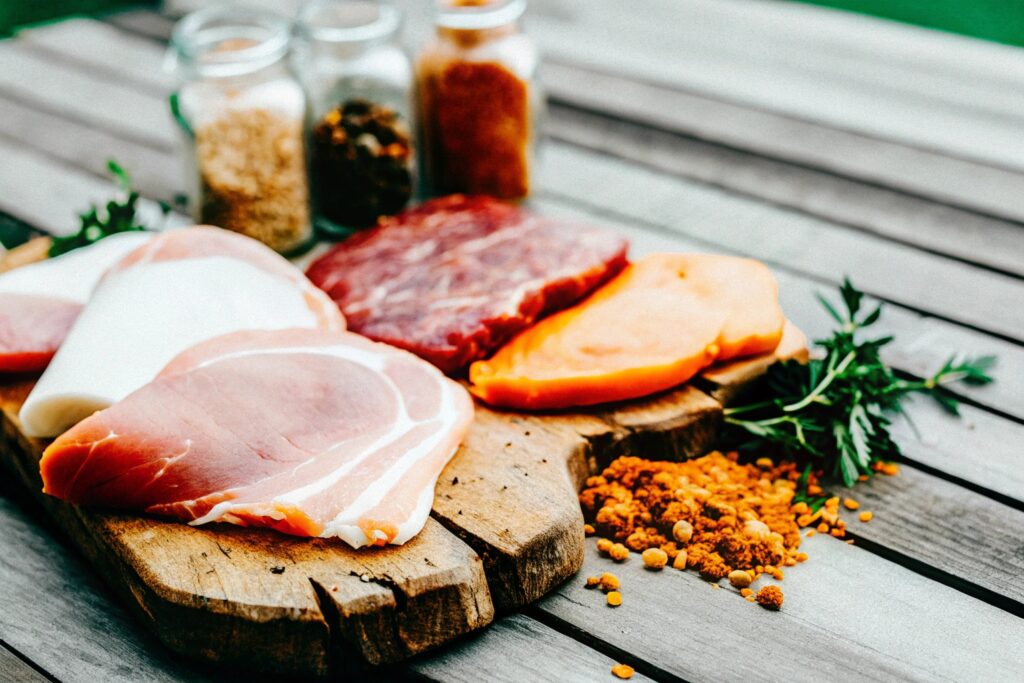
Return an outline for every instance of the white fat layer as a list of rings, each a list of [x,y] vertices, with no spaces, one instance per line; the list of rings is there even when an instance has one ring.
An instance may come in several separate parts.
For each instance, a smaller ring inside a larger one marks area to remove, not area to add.
[[[408,451],[332,520],[325,525],[320,537],[339,537],[354,548],[372,544],[385,538],[369,538],[359,525],[360,518],[376,506],[427,456],[445,439],[458,420],[459,415],[454,394],[460,388],[439,377],[442,394],[439,416],[428,420],[441,422],[429,437]],[[364,449],[360,456],[345,463],[329,474],[305,486],[276,496],[268,503],[241,503],[228,500],[215,505],[203,516],[189,523],[199,525],[217,521],[234,521],[240,518],[234,513],[241,511],[274,519],[283,518],[277,505],[299,507],[306,500],[326,491],[359,466],[372,460],[373,456],[400,439],[419,424],[409,416],[400,389],[387,377],[389,387],[399,408],[399,414],[389,431]],[[382,373],[388,356],[371,350],[342,345],[325,347],[283,347],[276,349],[249,349],[216,357],[196,366],[205,367],[228,359],[272,353],[293,353],[300,352],[338,356]],[[417,497],[416,505],[408,517],[398,525],[398,535],[390,542],[403,545],[421,530],[429,514],[437,478],[453,450]],[[325,455],[335,448],[343,448],[347,443],[342,442],[329,449]],[[296,466],[294,473],[312,461]]]
[[[301,287],[240,260],[222,256],[146,263],[111,274],[100,283],[84,311],[23,406],[19,417],[27,435],[52,438],[99,409],[110,406],[152,380],[176,355],[202,341],[235,331],[317,326],[317,318],[306,304]]]
[[[80,248],[60,256],[13,270],[0,276],[0,293],[8,293],[52,297],[85,305],[97,283],[105,272],[127,254],[152,238],[154,234],[150,232],[126,232],[109,236],[90,246]]]

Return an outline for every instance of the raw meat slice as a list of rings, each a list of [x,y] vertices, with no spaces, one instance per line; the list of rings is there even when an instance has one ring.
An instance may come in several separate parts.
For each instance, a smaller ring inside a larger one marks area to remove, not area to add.
[[[465,389],[411,354],[348,332],[296,329],[235,333],[197,345],[174,360],[159,377],[117,404],[82,421],[47,448],[40,463],[45,492],[73,503],[142,510],[199,524],[222,522],[265,527],[300,536],[340,537],[354,547],[404,543],[418,533],[430,512],[436,479],[456,450],[472,420],[473,403]]]
[[[0,275],[0,373],[37,372],[45,368],[69,331],[102,274],[127,253],[151,239],[152,233],[128,232],[115,234],[96,243],[55,258],[24,266]]]
[[[57,435],[91,413],[115,403],[154,378],[169,361],[184,350],[204,340],[238,330],[313,327],[334,330],[344,329],[344,319],[333,303],[286,260],[253,239],[216,228],[196,227],[162,234],[130,254],[101,280],[74,327],[27,399],[19,415],[24,431],[31,436],[48,437]]]
[[[695,254],[654,254],[635,263],[579,305],[549,317],[515,338],[489,360],[475,362],[470,369],[471,393],[494,405],[528,409],[559,409],[635,398],[680,385],[714,361],[767,352],[779,345],[785,320],[778,302],[777,285],[769,270],[758,261],[727,256]]]
[[[607,231],[536,216],[517,206],[486,198],[455,195],[430,201],[383,222],[378,228],[353,236],[314,262],[306,274],[331,296],[346,315],[351,331],[413,351],[451,375],[463,370],[470,362],[485,357],[544,315],[570,305],[625,267],[627,241]]]

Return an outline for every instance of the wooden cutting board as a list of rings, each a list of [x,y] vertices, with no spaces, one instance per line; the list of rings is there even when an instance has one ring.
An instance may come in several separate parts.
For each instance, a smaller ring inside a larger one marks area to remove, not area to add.
[[[620,454],[639,454],[657,458],[682,457],[706,451],[721,419],[722,406],[711,395],[731,395],[761,370],[753,367],[716,378],[717,386],[684,387],[653,398],[592,413],[533,415],[494,411],[479,405],[472,430],[438,482],[432,515],[422,533],[402,547],[353,550],[340,541],[294,538],[269,531],[218,525],[198,528],[141,516],[78,508],[42,494],[37,463],[46,444],[22,434],[16,415],[32,384],[28,381],[0,384],[2,419],[0,457],[138,617],[172,650],[191,658],[275,673],[321,675],[400,661],[487,625],[495,616],[532,602],[573,575],[583,563],[583,521],[576,496],[588,474]]]

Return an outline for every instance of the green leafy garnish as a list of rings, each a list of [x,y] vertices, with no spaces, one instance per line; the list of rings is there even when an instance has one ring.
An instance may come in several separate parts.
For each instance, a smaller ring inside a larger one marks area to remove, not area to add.
[[[137,207],[139,193],[133,190],[130,177],[126,171],[113,160],[108,160],[107,167],[115,182],[121,196],[107,202],[103,208],[92,205],[88,211],[80,215],[81,227],[77,233],[62,237],[54,237],[49,253],[50,257],[58,256],[78,248],[91,245],[108,236],[122,232],[139,231],[149,229],[142,222],[138,214]],[[160,204],[165,216],[171,211],[169,206]]]
[[[826,354],[805,364],[794,361],[777,362],[767,372],[767,400],[725,410],[726,438],[740,448],[771,452],[807,464],[806,477],[812,469],[840,478],[847,487],[855,484],[861,475],[871,476],[874,464],[897,458],[902,451],[890,435],[891,415],[902,413],[901,401],[912,392],[927,393],[951,414],[958,414],[958,401],[942,388],[956,381],[979,386],[993,381],[989,373],[996,359],[991,355],[967,360],[954,355],[930,379],[914,380],[901,378],[881,360],[881,349],[893,340],[891,336],[860,341],[858,333],[879,320],[881,305],[862,315],[863,294],[846,279],[840,289],[845,314],[819,294],[819,301],[840,326],[830,338],[816,341]]]

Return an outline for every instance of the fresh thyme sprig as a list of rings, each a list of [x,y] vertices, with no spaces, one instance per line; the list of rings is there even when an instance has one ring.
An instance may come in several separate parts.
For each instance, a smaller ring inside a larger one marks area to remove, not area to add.
[[[890,436],[891,415],[902,413],[901,401],[915,391],[930,395],[952,414],[958,414],[958,401],[942,388],[957,381],[979,386],[994,381],[988,373],[996,360],[992,355],[966,360],[953,355],[935,375],[921,381],[901,378],[881,360],[881,349],[893,340],[891,336],[859,341],[857,333],[877,322],[881,314],[881,305],[862,315],[863,294],[846,279],[840,289],[845,311],[843,315],[828,300],[819,295],[820,302],[840,326],[830,338],[816,342],[824,351],[824,358],[814,358],[805,364],[790,360],[772,365],[767,374],[768,399],[725,410],[726,439],[739,448],[775,452],[783,457],[807,463],[807,475],[812,469],[840,478],[846,486],[852,486],[860,476],[873,474],[872,464],[900,456],[900,447]]]
[[[77,233],[62,237],[54,237],[49,252],[50,257],[58,256],[78,248],[90,245],[106,237],[120,232],[139,231],[148,229],[139,216],[137,208],[139,193],[133,189],[130,177],[126,171],[113,160],[108,160],[107,166],[122,196],[108,201],[103,209],[92,204],[88,211],[80,215],[81,227]],[[170,206],[161,204],[161,208],[165,216],[170,212]]]

